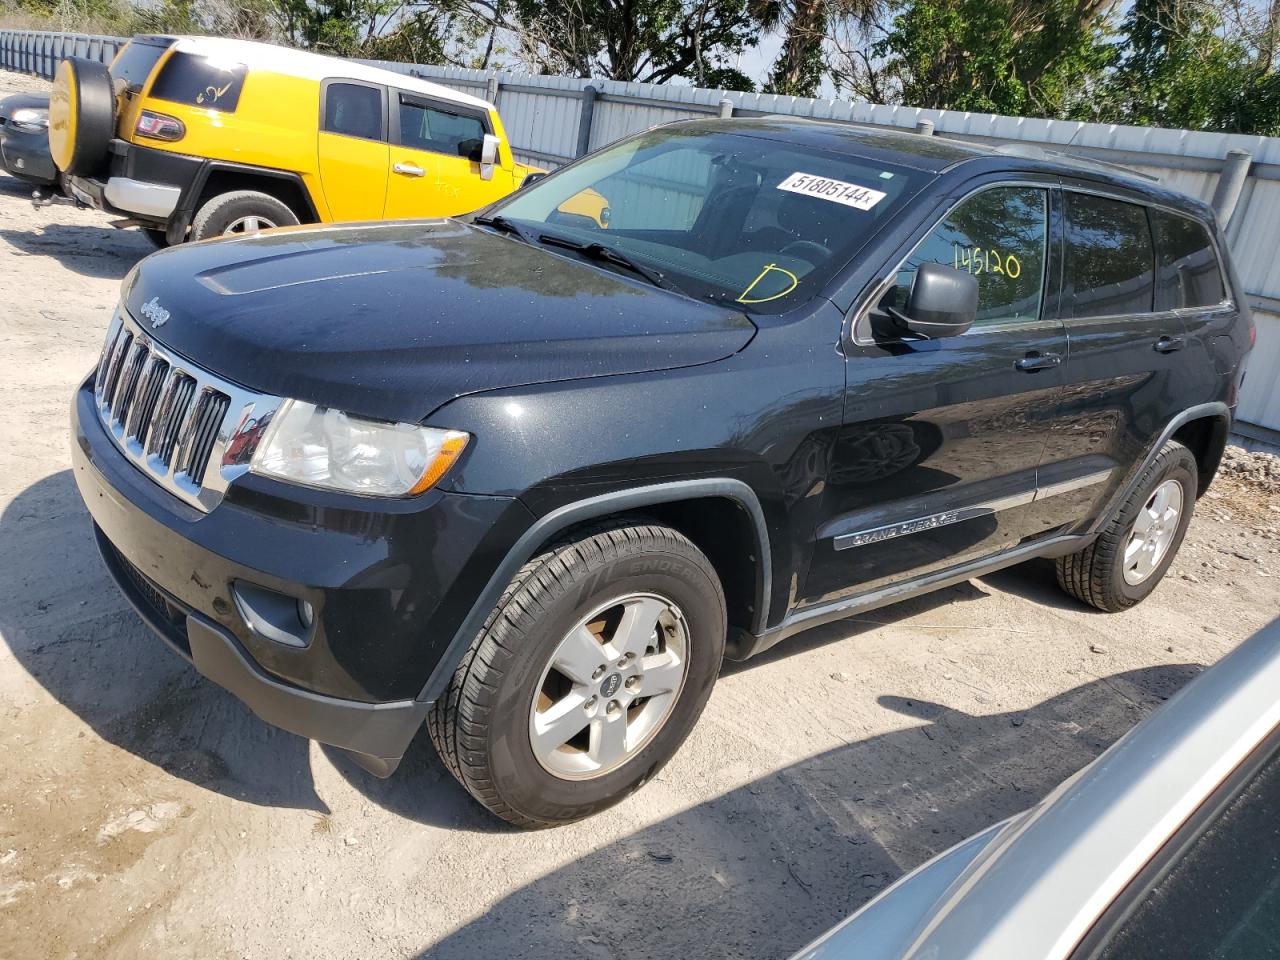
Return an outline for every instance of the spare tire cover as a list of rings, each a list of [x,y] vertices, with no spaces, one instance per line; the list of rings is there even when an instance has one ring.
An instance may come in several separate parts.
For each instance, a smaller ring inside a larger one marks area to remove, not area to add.
[[[58,65],[50,97],[49,118],[49,141],[51,155],[57,167],[67,174],[84,176],[97,172],[106,160],[109,144],[115,133],[115,100],[111,77],[106,66],[100,63],[79,58],[68,58]]]

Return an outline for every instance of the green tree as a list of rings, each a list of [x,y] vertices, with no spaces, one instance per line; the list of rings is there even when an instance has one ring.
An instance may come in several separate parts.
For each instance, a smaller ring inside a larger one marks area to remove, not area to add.
[[[519,60],[541,73],[659,83],[683,79],[698,84],[751,90],[750,80],[731,66],[732,58],[757,42],[758,31],[746,0],[511,0],[510,13],[515,21],[509,24],[519,37]]]
[[[1059,117],[1075,112],[1079,102],[1087,98],[1115,57],[1115,47],[1109,43],[1109,16],[1116,0],[895,0],[892,24],[873,49],[881,79],[890,81],[901,102],[915,106],[1008,114]]]
[[[757,0],[753,7],[753,13],[764,30],[783,30],[783,44],[764,87],[765,92],[796,96],[816,96],[821,83],[830,68],[827,49],[834,23],[848,21],[867,21],[882,4],[882,0]]]
[[[1198,0],[1135,0],[1123,21],[1124,52],[1092,109],[1079,111],[1084,117],[1134,124],[1269,135],[1280,135],[1280,79],[1275,71],[1276,11],[1274,3],[1264,9],[1249,3],[1248,8]]]

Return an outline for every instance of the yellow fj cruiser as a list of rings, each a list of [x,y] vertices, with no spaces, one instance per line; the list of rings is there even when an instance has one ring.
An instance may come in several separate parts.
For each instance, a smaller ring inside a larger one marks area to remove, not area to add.
[[[203,37],[137,36],[124,47],[109,68],[88,60],[68,59],[58,67],[50,103],[49,146],[68,193],[81,202],[118,215],[145,230],[160,245],[297,223],[451,216],[480,208],[518,188],[532,168],[515,162],[496,108],[490,103],[417,78],[340,59],[254,42]]]

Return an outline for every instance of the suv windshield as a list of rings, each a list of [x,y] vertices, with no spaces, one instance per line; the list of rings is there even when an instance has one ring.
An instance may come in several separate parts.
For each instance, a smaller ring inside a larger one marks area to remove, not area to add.
[[[168,43],[155,43],[131,40],[120,52],[109,67],[109,72],[115,83],[117,96],[124,90],[135,93],[141,89],[154,66],[161,56],[168,48]]]
[[[599,152],[518,193],[490,211],[529,240],[571,240],[594,251],[593,262],[613,263],[599,255],[602,246],[690,295],[760,313],[781,313],[807,300],[932,177],[925,172],[746,134],[670,128],[646,133]]]

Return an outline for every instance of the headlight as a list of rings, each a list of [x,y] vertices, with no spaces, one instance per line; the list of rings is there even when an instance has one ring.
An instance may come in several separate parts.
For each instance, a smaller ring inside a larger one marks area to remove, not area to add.
[[[9,124],[27,132],[38,132],[48,129],[48,110],[37,108],[20,108],[13,113],[9,120]]]
[[[371,496],[398,497],[417,494],[428,490],[439,481],[463,451],[469,434],[408,424],[368,421],[339,411],[289,399],[277,411],[249,466],[255,473],[298,484]]]

